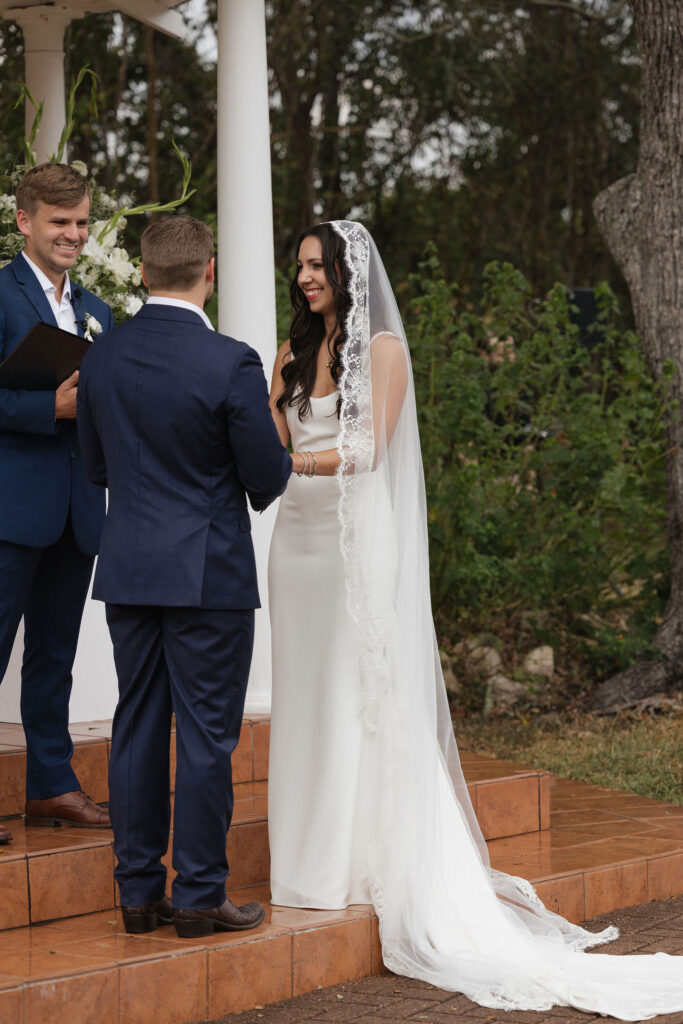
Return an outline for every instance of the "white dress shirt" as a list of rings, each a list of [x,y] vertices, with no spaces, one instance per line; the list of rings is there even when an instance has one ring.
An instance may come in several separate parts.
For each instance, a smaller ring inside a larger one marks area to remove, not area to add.
[[[23,251],[22,254],[37,278],[46,296],[55,317],[58,326],[62,329],[74,334],[78,333],[76,317],[72,303],[71,284],[68,273],[65,273],[61,302],[56,301],[56,287],[42,270]]]
[[[149,296],[145,304],[173,306],[189,310],[199,315],[210,330],[214,330],[213,325],[203,309],[192,303],[185,300],[162,296]]]

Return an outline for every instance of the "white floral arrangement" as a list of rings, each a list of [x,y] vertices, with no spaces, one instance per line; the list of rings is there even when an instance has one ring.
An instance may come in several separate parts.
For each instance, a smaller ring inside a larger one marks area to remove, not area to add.
[[[131,258],[126,249],[120,242],[126,226],[126,216],[119,216],[112,227],[112,221],[120,212],[122,206],[91,179],[91,219],[88,238],[74,269],[73,276],[83,286],[110,304],[116,322],[129,318],[139,310],[145,299],[145,293],[142,287],[139,258]],[[76,160],[72,166],[87,177],[87,167]]]

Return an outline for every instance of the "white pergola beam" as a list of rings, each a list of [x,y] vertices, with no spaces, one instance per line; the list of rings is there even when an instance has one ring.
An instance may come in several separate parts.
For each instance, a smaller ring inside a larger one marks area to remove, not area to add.
[[[40,0],[25,0],[21,2],[14,0],[0,0],[0,17],[16,21],[21,25],[28,13],[58,16],[71,20],[89,13],[93,14],[119,11],[174,38],[183,38],[186,34],[186,26],[183,18],[175,9],[173,3],[165,3],[161,0],[125,0],[121,3],[111,0],[58,0],[54,3],[45,3]]]
[[[143,23],[164,33],[174,38],[181,39],[186,33],[185,23],[181,15],[174,10],[170,10],[163,4],[154,0],[126,0],[126,2],[120,2],[112,3],[110,9],[118,10],[138,20]]]

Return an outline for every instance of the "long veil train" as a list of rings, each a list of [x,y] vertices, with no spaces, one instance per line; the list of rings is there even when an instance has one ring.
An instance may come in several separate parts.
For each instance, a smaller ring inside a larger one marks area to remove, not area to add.
[[[507,1009],[546,1010],[558,1003],[634,1021],[683,1009],[683,957],[585,955],[583,950],[618,937],[614,927],[594,935],[545,909],[528,881],[493,870],[463,779],[436,644],[430,604],[425,494],[413,382],[410,374],[397,423],[390,412],[390,388],[377,387],[372,340],[384,332],[399,338],[409,364],[405,334],[391,286],[372,238],[361,224],[338,220],[331,224],[345,241],[351,298],[340,388],[342,397],[338,450],[341,455],[339,516],[348,606],[361,642],[362,722],[372,737],[372,770],[381,781],[375,788],[374,831],[369,868],[373,900],[379,919],[384,962],[391,970],[466,995],[482,1005]]]

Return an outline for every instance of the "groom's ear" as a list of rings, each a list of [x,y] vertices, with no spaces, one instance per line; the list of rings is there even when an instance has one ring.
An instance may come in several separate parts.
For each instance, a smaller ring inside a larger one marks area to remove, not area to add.
[[[207,265],[205,278],[207,283],[213,283],[215,280],[215,257],[212,257],[209,261]]]
[[[143,285],[149,290],[148,282],[145,270],[144,263],[141,263],[140,267],[141,273],[141,277]]]

